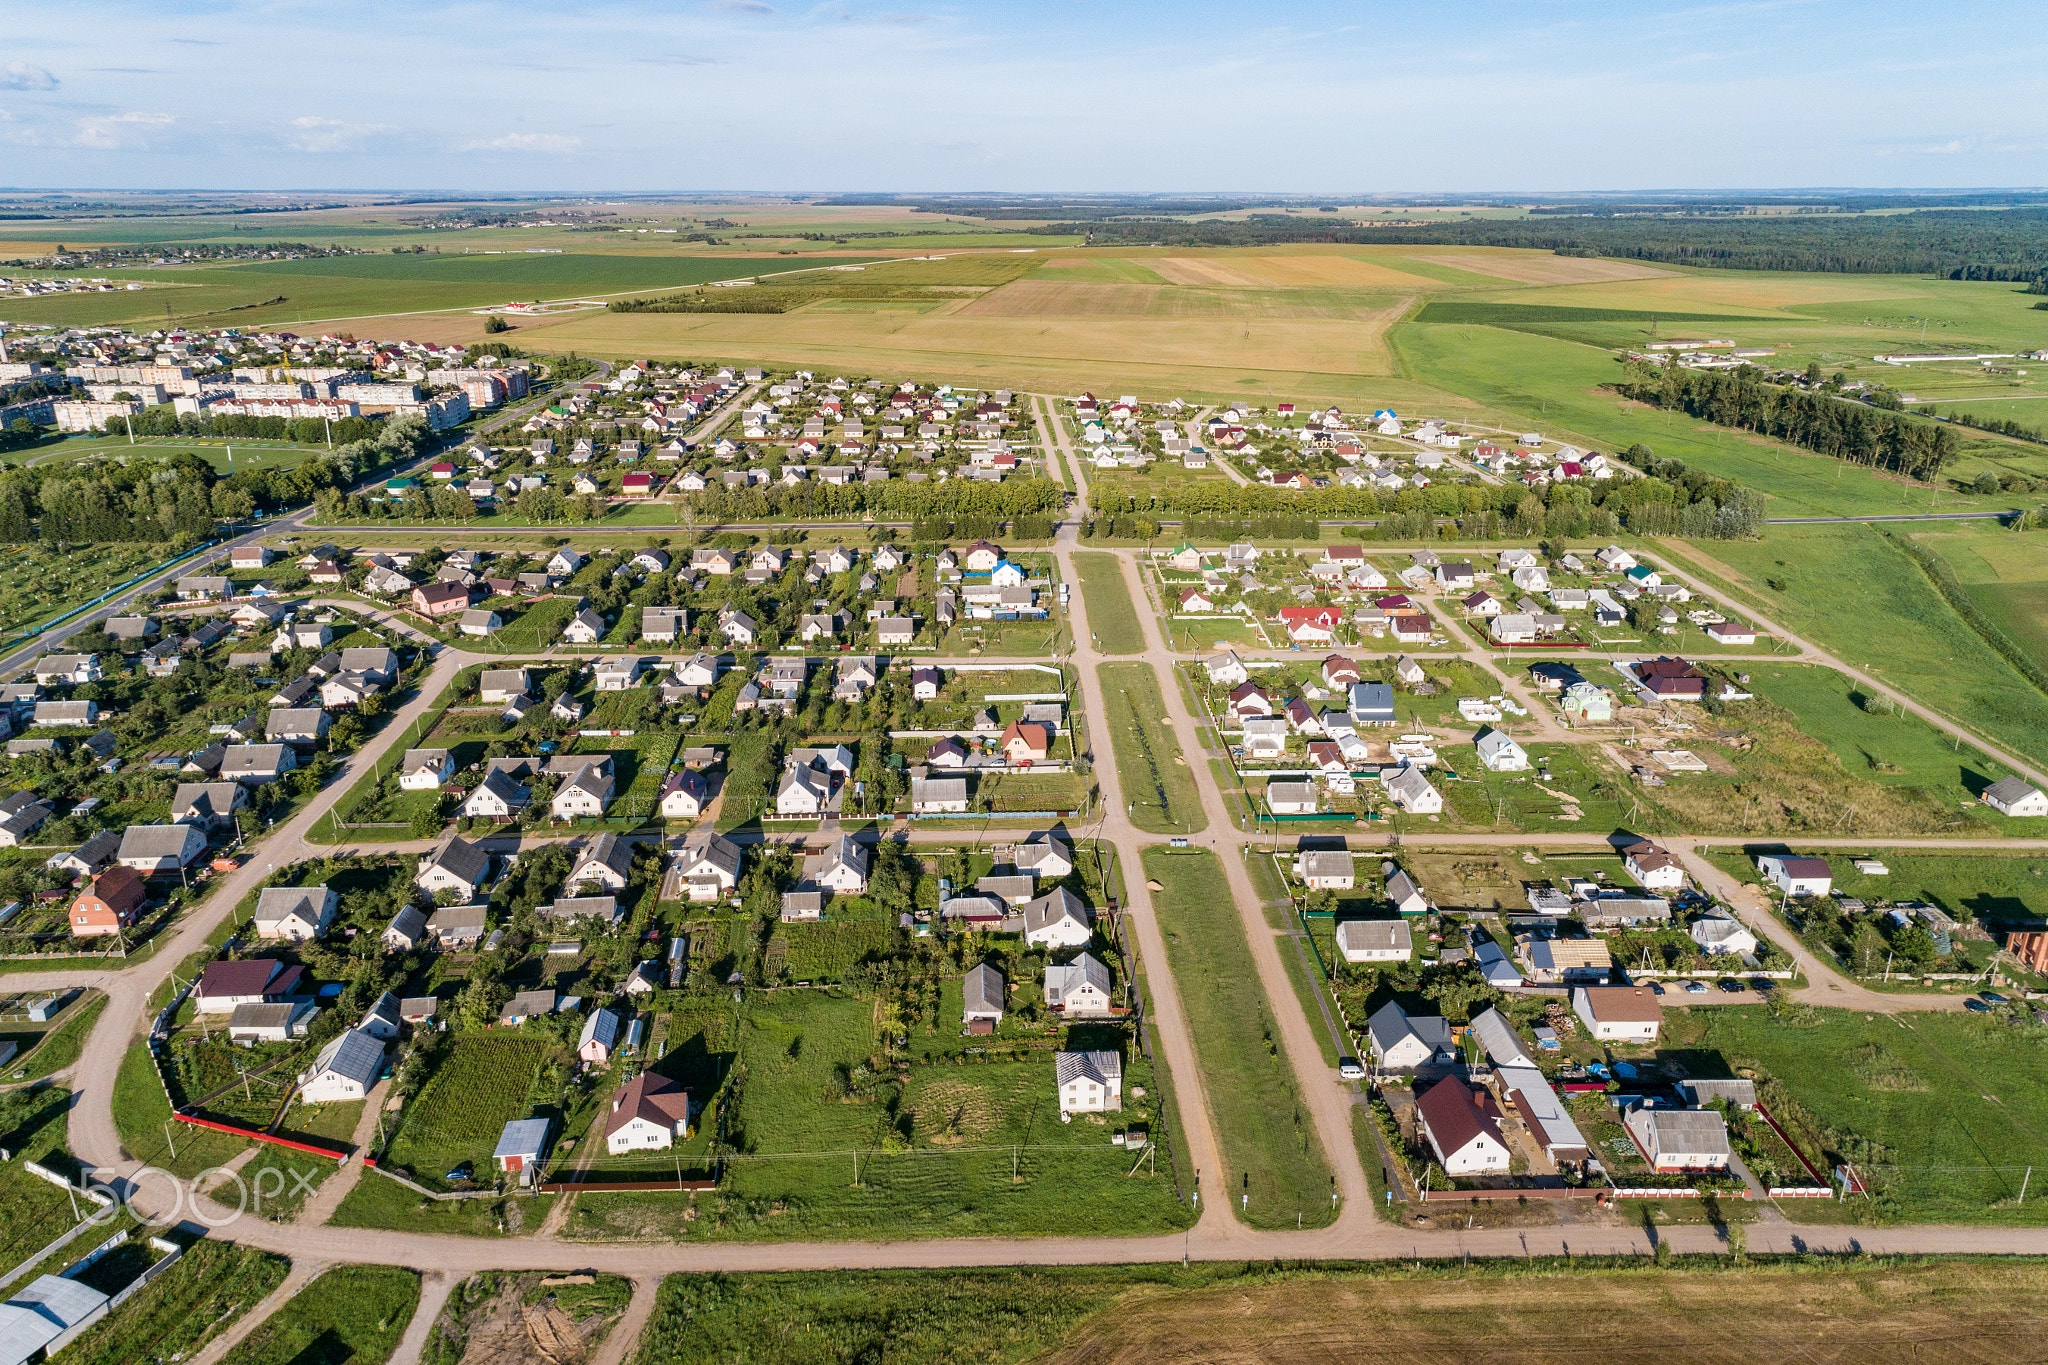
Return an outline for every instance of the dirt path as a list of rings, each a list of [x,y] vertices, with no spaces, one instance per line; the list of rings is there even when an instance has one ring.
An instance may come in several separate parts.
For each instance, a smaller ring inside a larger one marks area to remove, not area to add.
[[[625,1314],[612,1328],[591,1359],[591,1365],[623,1365],[635,1349],[656,1304],[660,1283],[659,1277],[635,1277],[632,1296]]]
[[[469,1277],[440,1270],[422,1270],[421,1295],[415,1311],[390,1359],[389,1365],[416,1365],[420,1361],[429,1335],[452,1291]]]
[[[322,1184],[302,1205],[295,1221],[303,1225],[314,1226],[325,1224],[360,1179],[365,1168],[364,1160],[376,1135],[379,1116],[388,1097],[391,1081],[378,1081],[366,1097],[363,1110],[351,1135],[352,1156],[333,1176]]]

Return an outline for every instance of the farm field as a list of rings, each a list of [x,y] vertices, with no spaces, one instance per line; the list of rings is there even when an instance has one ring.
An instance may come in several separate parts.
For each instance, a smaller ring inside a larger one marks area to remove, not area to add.
[[[1142,627],[1118,557],[1104,552],[1077,552],[1073,558],[1081,579],[1080,586],[1097,649],[1112,654],[1143,652],[1145,645]]]
[[[2048,1079],[2037,1064],[2043,1030],[2033,1022],[1959,1012],[1887,1016],[1801,1006],[1776,1016],[1761,1007],[1697,1010],[1667,1014],[1662,1049],[1680,1051],[1697,1075],[1705,1058],[1737,1075],[1751,1068],[1779,1082],[1811,1119],[1811,1128],[1829,1157],[1853,1160],[1872,1187],[1871,1200],[1815,1205],[1793,1215],[1885,1223],[1944,1222],[2036,1227],[2048,1221],[2048,1211],[2033,1201],[2016,1202],[2028,1154],[2036,1149],[2048,1117]]]
[[[2048,657],[2048,537],[1986,530],[1974,532],[1914,533],[1911,539],[1947,561],[1973,601],[2004,631],[2042,657]]]
[[[105,271],[116,282],[141,281],[148,285],[141,291],[58,295],[0,301],[0,316],[11,322],[93,325],[162,321],[166,306],[180,325],[247,327],[388,314],[477,308],[520,300],[546,300],[663,290],[778,271],[861,263],[874,257],[822,256],[801,261],[756,257],[656,257],[575,253],[495,255],[432,252],[424,255],[366,255],[248,263]]]
[[[395,1349],[418,1303],[421,1277],[415,1269],[377,1266],[343,1265],[327,1271],[305,1287],[237,1346],[233,1358],[241,1365],[303,1365],[313,1361],[356,1362],[360,1365],[381,1365]]]
[[[1714,542],[1710,551],[1670,542],[1679,565],[1718,578],[1773,619],[1935,709],[2024,754],[2048,754],[2048,699],[1991,651],[1885,531],[1865,525],[1776,526],[1765,540]]]
[[[1286,1227],[1288,1217],[1300,1217],[1304,1226],[1323,1226],[1334,1216],[1329,1201],[1331,1172],[1285,1057],[1270,1002],[1265,999],[1235,905],[1213,891],[1224,879],[1212,853],[1146,849],[1144,873],[1165,888],[1155,895],[1161,925],[1204,1076],[1221,1148],[1232,1172],[1249,1174],[1250,1206],[1238,1216],[1254,1227]],[[1225,1198],[1240,1194],[1235,1181],[1226,1183]]]
[[[1165,708],[1157,673],[1150,663],[1101,664],[1100,677],[1108,714],[1101,719],[1113,746],[1120,782],[1134,825],[1147,832],[1191,834],[1207,828],[1207,818],[1187,758],[1181,753],[1177,737],[1164,721]]]
[[[491,1170],[490,1153],[505,1123],[526,1115],[528,1096],[548,1046],[538,1038],[514,1034],[467,1033],[446,1041],[431,1078],[409,1104],[380,1157],[380,1163],[400,1167],[428,1188],[443,1188],[442,1173],[467,1160],[480,1172]]]

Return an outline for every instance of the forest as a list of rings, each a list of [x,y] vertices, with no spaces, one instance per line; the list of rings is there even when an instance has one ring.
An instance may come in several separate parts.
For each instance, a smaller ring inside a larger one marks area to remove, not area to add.
[[[1364,227],[1346,220],[1282,214],[1257,214],[1240,221],[1194,221],[1157,217],[1054,222],[1028,230],[1048,235],[1083,235],[1092,246],[1259,246],[1289,243],[1462,245],[1544,249],[1563,254],[1626,258],[1714,268],[1839,273],[1913,273],[1954,279],[2027,282],[2048,279],[2048,207],[2027,206],[1993,211],[1940,209],[1881,215],[1793,214],[1763,217],[1546,217],[1521,219],[1468,219],[1424,226]]]
[[[1749,372],[1704,372],[1670,367],[1632,366],[1628,377],[1613,386],[1622,396],[1723,425],[1758,432],[1827,456],[1928,481],[1958,457],[1960,442],[1954,429],[1913,415],[1876,409],[1828,394],[1769,383]]]

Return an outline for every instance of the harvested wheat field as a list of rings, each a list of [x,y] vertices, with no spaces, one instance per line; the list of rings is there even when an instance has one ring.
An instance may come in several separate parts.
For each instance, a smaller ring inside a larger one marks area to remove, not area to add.
[[[1336,286],[1349,288],[1393,290],[1437,290],[1443,287],[1435,281],[1353,257],[1326,253],[1270,255],[1220,253],[1214,256],[1159,258],[1146,263],[1170,283],[1187,286],[1215,285],[1244,288]]]
[[[1093,1365],[1236,1362],[1299,1365],[1370,1360],[1377,1365],[1435,1365],[1465,1361],[1499,1365],[1747,1365],[1754,1361],[2020,1363],[2048,1358],[2038,1302],[2048,1286],[2048,1266],[2036,1261],[1971,1261],[1884,1266],[1848,1264],[1718,1270],[1641,1270],[1448,1276],[1285,1279],[1276,1283],[1179,1292],[1141,1288],[1086,1323],[1040,1361]]]
[[[1506,250],[1475,250],[1450,254],[1415,254],[1413,259],[1526,284],[1578,284],[1654,278],[1673,274],[1668,270],[1619,260],[1557,256],[1528,251]]]
[[[1412,300],[1407,296],[1327,287],[1250,289],[1083,282],[1031,278],[1003,286],[954,311],[962,317],[1144,317],[1160,319],[1223,318],[1292,318],[1371,322],[1388,312],[1398,316]]]

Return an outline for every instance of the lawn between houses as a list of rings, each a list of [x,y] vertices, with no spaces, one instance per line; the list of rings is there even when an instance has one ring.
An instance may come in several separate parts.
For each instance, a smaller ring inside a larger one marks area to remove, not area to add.
[[[255,1328],[236,1348],[233,1358],[239,1365],[304,1365],[331,1362],[335,1365],[381,1365],[395,1350],[419,1302],[421,1279],[417,1269],[368,1265],[345,1265],[332,1268],[305,1286],[270,1318]]]
[[[1142,653],[1145,647],[1142,626],[1118,557],[1108,552],[1075,552],[1073,560],[1081,579],[1080,589],[1083,594],[1092,635],[1097,648],[1108,655]]]
[[[1304,1226],[1323,1226],[1333,1220],[1331,1170],[1301,1096],[1270,1003],[1264,995],[1238,913],[1229,896],[1215,894],[1224,877],[1213,853],[1152,848],[1144,850],[1144,873],[1162,887],[1154,895],[1182,1003],[1189,1020],[1227,1170],[1210,1188],[1210,1196],[1241,1204],[1240,1195],[1250,1194],[1250,1204],[1232,1211],[1253,1227],[1285,1227],[1293,1216]]]
[[[1165,706],[1156,671],[1148,662],[1102,664],[1098,670],[1108,713],[1105,718],[1132,824],[1149,833],[1191,834],[1207,828],[1207,819],[1194,778],[1172,729],[1164,722]]]

